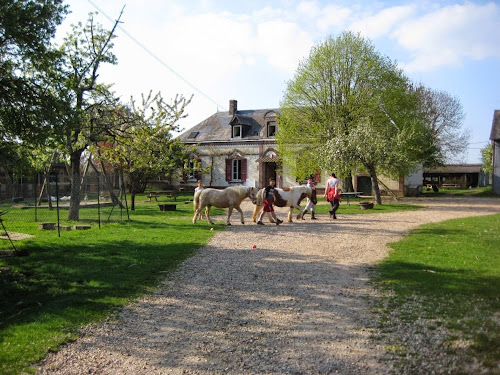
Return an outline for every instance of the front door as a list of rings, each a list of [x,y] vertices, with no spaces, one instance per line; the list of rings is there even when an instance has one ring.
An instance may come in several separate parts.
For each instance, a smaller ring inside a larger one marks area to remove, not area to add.
[[[270,178],[275,178],[273,179],[277,180],[277,174],[276,170],[277,168],[276,163],[272,162],[268,162],[264,163],[264,177],[263,186],[267,186]]]
[[[370,196],[372,195],[372,185],[371,178],[368,176],[358,176],[357,179],[357,189],[355,190],[363,192],[363,195]]]

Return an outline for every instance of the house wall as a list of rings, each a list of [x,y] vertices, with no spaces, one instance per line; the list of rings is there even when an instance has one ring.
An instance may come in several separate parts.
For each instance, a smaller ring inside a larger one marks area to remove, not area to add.
[[[500,194],[500,141],[494,141],[493,144],[493,166],[492,187],[492,191],[496,194]]]
[[[212,172],[202,173],[203,186],[210,186],[216,188],[223,188],[237,184],[226,181],[225,162],[228,156],[237,152],[247,160],[247,179],[245,184],[261,188],[258,159],[261,155],[261,149],[267,149],[271,145],[259,146],[259,144],[245,145],[234,144],[230,145],[206,146],[198,146],[196,153],[201,161],[201,167],[206,168],[212,165]],[[379,176],[379,180],[385,184],[391,191],[398,195],[402,195],[410,189],[403,188],[401,181],[385,176]],[[410,176],[404,179],[404,186],[413,189],[421,189],[423,178],[423,169],[420,169]],[[290,167],[284,164],[281,177],[282,186],[286,187],[298,185],[295,176],[292,176]],[[320,180],[317,185],[320,192],[322,193],[330,172],[322,171]],[[190,189],[195,187],[196,183],[196,179],[190,179],[183,185]],[[386,190],[384,186],[380,186],[381,190]],[[354,177],[354,182],[356,186],[356,180]]]

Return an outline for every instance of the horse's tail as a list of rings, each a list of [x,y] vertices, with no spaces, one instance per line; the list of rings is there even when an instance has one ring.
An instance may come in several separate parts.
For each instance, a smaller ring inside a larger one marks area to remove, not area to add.
[[[199,197],[202,191],[201,190],[196,192],[195,191],[193,202],[193,206],[194,212],[196,212],[199,206]]]

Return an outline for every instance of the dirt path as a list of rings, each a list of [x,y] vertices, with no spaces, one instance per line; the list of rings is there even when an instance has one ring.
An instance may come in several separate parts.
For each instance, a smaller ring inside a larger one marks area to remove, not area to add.
[[[246,204],[247,225],[241,225],[234,220],[232,228],[216,234],[209,244],[184,263],[177,272],[160,286],[154,295],[148,296],[124,309],[119,322],[111,322],[87,328],[84,337],[52,354],[38,367],[38,374],[222,374],[383,374],[389,372],[390,364],[382,362],[383,348],[371,339],[373,320],[367,299],[376,292],[367,284],[369,267],[387,254],[386,243],[398,240],[410,230],[422,224],[455,218],[500,212],[500,199],[428,199],[411,202],[427,206],[424,210],[384,214],[342,215],[335,222],[322,215],[318,221],[305,220],[279,226],[267,224],[262,227],[250,222],[250,205]],[[283,210],[277,216],[285,218]]]

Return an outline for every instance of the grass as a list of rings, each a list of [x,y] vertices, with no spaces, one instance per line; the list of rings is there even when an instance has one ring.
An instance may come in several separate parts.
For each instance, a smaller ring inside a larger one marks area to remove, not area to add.
[[[149,291],[177,265],[205,243],[216,231],[225,227],[222,222],[212,226],[205,223],[191,224],[192,204],[179,203],[175,212],[160,212],[156,204],[143,202],[140,198],[141,203],[131,215],[132,220],[106,224],[100,229],[94,224],[91,230],[62,232],[59,239],[56,231],[37,231],[38,223],[22,221],[21,210],[11,209],[4,217],[7,230],[36,235],[36,237],[16,242],[18,250],[28,251],[29,256],[0,258],[0,374],[13,374],[30,371],[29,366],[43,358],[47,350],[56,350],[60,344],[75,339],[79,328],[89,323],[101,320],[139,296]],[[8,249],[11,245],[6,241],[0,241],[0,249]]]
[[[479,359],[483,365],[493,371],[500,360],[500,327],[497,321],[500,307],[500,213],[496,215],[457,219],[435,224],[424,225],[415,230],[405,239],[391,245],[392,251],[376,268],[376,283],[382,290],[389,291],[384,300],[381,321],[384,329],[392,330],[391,322],[395,316],[404,321],[411,323],[424,320],[438,326],[443,325],[450,334],[446,339],[448,348],[458,347],[460,342],[470,343],[462,355],[464,360]],[[411,344],[398,342],[393,345],[403,345],[403,350],[398,349],[402,357],[418,357],[417,353],[411,353]]]
[[[437,193],[431,190],[427,191],[424,186],[422,194],[426,197],[454,196],[461,196],[484,197],[500,197],[492,193],[492,188],[490,184],[489,186],[472,188],[471,189],[455,188],[441,188]]]
[[[29,252],[29,256],[0,258],[0,374],[14,374],[34,371],[28,367],[43,358],[47,351],[57,351],[60,344],[76,339],[80,327],[106,318],[131,301],[150,291],[181,262],[206,243],[215,232],[226,228],[223,219],[212,226],[203,221],[195,225],[191,223],[192,213],[192,203],[184,204],[193,194],[187,194],[177,197],[177,211],[159,212],[159,203],[176,203],[170,200],[161,199],[149,203],[143,195],[136,198],[136,210],[130,213],[131,221],[127,220],[126,212],[108,207],[101,212],[101,218],[108,221],[99,229],[95,222],[97,209],[81,208],[81,221],[93,227],[87,231],[61,231],[61,237],[57,237],[57,231],[39,231],[35,221],[33,209],[25,210],[11,206],[8,212],[2,216],[8,231],[35,235],[31,238],[15,242],[18,250]],[[385,204],[370,210],[361,210],[354,198],[351,205],[341,204],[338,214],[379,213],[419,208],[404,204]],[[56,221],[56,212],[41,208],[38,212],[38,221]],[[61,211],[61,225],[77,224],[67,221],[67,211]],[[0,252],[11,250],[9,241],[0,241]],[[318,214],[327,214],[329,205],[318,204]],[[223,210],[213,208],[212,215],[223,214]]]

